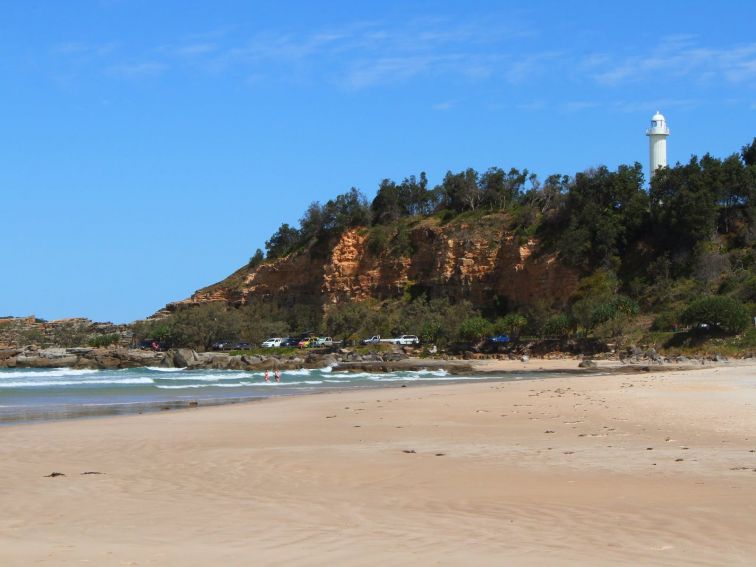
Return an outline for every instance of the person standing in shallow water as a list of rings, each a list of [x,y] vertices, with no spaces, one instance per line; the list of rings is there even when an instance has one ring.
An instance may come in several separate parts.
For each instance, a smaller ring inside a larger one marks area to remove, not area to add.
[[[274,373],[274,377],[276,382],[279,383],[281,379],[281,373],[279,369],[276,369]]]
[[[264,374],[265,383],[266,382],[270,382],[269,376],[269,372],[267,369]]]

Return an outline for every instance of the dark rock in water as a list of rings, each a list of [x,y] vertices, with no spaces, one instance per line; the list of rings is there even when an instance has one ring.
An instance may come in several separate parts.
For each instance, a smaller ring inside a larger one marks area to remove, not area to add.
[[[189,367],[193,365],[197,358],[196,354],[193,350],[189,349],[182,349],[184,348],[173,351],[173,361],[175,366],[180,368]]]
[[[578,366],[581,368],[595,368],[597,367],[597,363],[595,361],[591,360],[584,360],[580,362]]]
[[[56,472],[52,472],[51,474],[47,475],[45,475],[46,478],[62,476],[66,476],[65,475],[64,473]]]

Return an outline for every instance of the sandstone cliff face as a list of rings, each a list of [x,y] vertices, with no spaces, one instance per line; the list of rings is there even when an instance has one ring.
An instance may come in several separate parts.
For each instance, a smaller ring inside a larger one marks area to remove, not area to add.
[[[312,257],[305,252],[262,264],[256,268],[241,270],[225,281],[195,293],[190,299],[168,305],[169,311],[182,306],[216,301],[239,305],[252,301],[270,299],[284,304],[303,303],[325,305],[347,301],[361,301],[371,298],[380,300],[400,297],[409,290],[425,291],[432,297],[448,297],[455,300],[467,299],[477,306],[489,305],[497,297],[513,304],[531,304],[540,300],[564,303],[577,286],[577,273],[561,264],[555,256],[538,254],[538,243],[533,240],[523,243],[514,235],[504,230],[500,221],[441,226],[435,219],[427,219],[413,226],[410,233],[412,253],[404,257],[396,257],[387,251],[375,255],[368,247],[368,230],[354,229],[343,234],[333,247],[328,258]]]

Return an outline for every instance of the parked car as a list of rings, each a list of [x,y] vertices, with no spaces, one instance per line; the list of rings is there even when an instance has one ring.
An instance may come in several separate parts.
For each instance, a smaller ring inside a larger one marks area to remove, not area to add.
[[[211,346],[212,350],[228,350],[233,348],[233,342],[229,340],[222,340],[214,342]]]
[[[251,344],[247,342],[238,342],[233,346],[233,350],[246,350],[251,348]]]
[[[414,335],[402,335],[394,340],[394,343],[400,345],[418,345],[420,341],[418,337]]]
[[[381,343],[381,339],[380,335],[376,335],[371,337],[360,340],[360,344],[365,345],[372,345]]]
[[[488,338],[488,342],[497,344],[501,344],[510,342],[510,337],[506,335],[497,335]]]
[[[303,338],[296,344],[300,348],[306,348],[314,346],[317,339],[316,337],[305,337],[307,338]]]
[[[273,337],[275,338],[270,338],[265,341],[261,344],[262,347],[267,348],[273,348],[282,346],[283,338],[277,337]]]
[[[332,337],[317,337],[315,340],[315,346],[328,346],[328,347],[332,346],[336,343],[335,342]]]
[[[284,338],[281,344],[282,347],[296,347],[301,339],[299,338],[289,337],[285,337],[287,338]]]

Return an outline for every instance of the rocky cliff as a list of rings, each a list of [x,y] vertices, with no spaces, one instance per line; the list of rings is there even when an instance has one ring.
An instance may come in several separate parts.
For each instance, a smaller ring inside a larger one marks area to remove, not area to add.
[[[349,230],[336,239],[326,254],[305,250],[249,268],[243,268],[219,283],[198,291],[189,298],[166,306],[168,311],[194,304],[217,302],[240,305],[257,300],[273,300],[283,304],[304,303],[326,305],[347,301],[382,300],[402,297],[406,293],[424,293],[431,297],[447,297],[453,300],[468,300],[480,308],[502,299],[513,305],[526,305],[542,300],[550,304],[563,303],[575,289],[578,277],[576,272],[560,263],[556,255],[543,253],[534,239],[525,240],[506,229],[506,219],[500,215],[491,215],[470,221],[458,221],[444,225],[437,218],[426,218],[406,228],[405,238],[409,244],[401,254],[391,247],[391,241],[382,251],[371,245],[371,231],[363,228]]]

